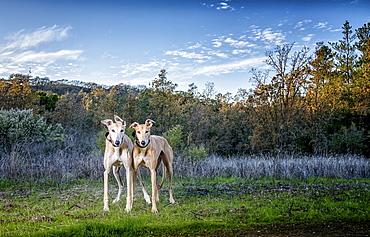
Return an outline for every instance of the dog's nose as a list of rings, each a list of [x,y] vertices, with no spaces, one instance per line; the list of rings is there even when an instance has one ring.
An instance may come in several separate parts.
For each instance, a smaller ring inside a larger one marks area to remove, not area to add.
[[[118,145],[116,146],[120,145],[120,141],[118,139],[116,142],[115,140],[115,145]]]
[[[141,143],[144,147],[145,144],[145,141],[141,141]]]

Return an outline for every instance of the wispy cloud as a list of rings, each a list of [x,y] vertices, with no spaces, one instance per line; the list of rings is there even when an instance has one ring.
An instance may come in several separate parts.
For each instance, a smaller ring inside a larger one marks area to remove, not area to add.
[[[317,23],[317,24],[313,26],[313,28],[320,29],[322,29],[327,28],[328,22],[319,22],[321,23]]]
[[[236,40],[231,38],[228,38],[224,40],[224,42],[230,44],[231,47],[240,48],[248,47],[252,47],[256,45],[249,42],[240,40]]]
[[[79,56],[83,51],[81,50],[59,50],[61,51],[53,52],[41,52],[27,51],[19,54],[15,57],[13,62],[16,63],[30,62],[41,63],[46,62],[51,63],[62,58],[62,59],[67,60],[77,60]]]
[[[194,59],[211,59],[211,57],[206,55],[193,52],[177,51],[166,51],[165,54],[168,55],[179,56],[183,58]]]
[[[226,59],[229,57],[228,54],[222,52],[216,51],[210,51],[209,50],[208,55],[214,55],[221,58]]]
[[[230,0],[225,0],[223,1],[222,1],[214,3],[209,4],[203,3],[203,5],[209,8],[215,8],[217,10],[224,10],[235,11],[236,9],[232,6],[230,6],[232,5],[228,3],[232,1]]]
[[[208,76],[224,74],[230,73],[241,70],[244,71],[250,70],[251,67],[257,67],[262,65],[264,60],[265,60],[265,57],[255,57],[257,58],[253,58],[242,60],[215,65],[207,66],[205,66],[196,70],[194,70],[194,75],[204,75]]]
[[[259,28],[254,27],[251,32],[252,32],[252,34],[249,38],[255,41],[261,41],[268,44],[279,44],[283,41],[284,41],[286,37],[283,33],[279,31],[275,31],[271,28],[267,28],[263,30]]]
[[[226,2],[220,2],[219,4],[218,2],[216,9],[219,10],[226,10],[235,11],[235,8],[231,6]]]
[[[4,50],[14,49],[18,49],[22,50],[30,48],[35,47],[43,43],[54,41],[59,41],[65,39],[68,35],[68,31],[73,28],[69,26],[65,27],[60,27],[55,25],[52,27],[43,27],[39,28],[32,32],[27,33],[25,30],[21,30],[6,37],[7,40],[10,41],[3,49]]]
[[[45,52],[47,51],[37,51],[40,45],[54,42],[64,40],[68,37],[68,33],[73,28],[70,26],[62,27],[55,25],[51,27],[42,27],[32,31],[21,30],[9,35],[5,38],[8,41],[5,46],[0,47],[0,72],[1,76],[6,76],[5,74],[28,72],[28,68],[32,67],[34,72],[36,71],[42,74],[38,76],[53,76],[51,75],[41,75],[46,72],[45,67],[49,68],[49,74],[54,68],[56,74],[61,72],[60,67],[55,64],[58,60],[71,61],[82,61],[85,59],[81,56],[84,50],[79,50],[61,49],[57,51]],[[65,67],[70,68],[75,71],[74,67]]]
[[[309,42],[311,40],[314,35],[315,34],[309,34],[301,39],[304,40],[302,41]]]

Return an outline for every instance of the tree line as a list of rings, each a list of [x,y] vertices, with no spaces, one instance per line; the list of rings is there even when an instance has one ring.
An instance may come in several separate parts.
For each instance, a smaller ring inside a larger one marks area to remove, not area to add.
[[[14,108],[22,109],[33,109],[33,113],[42,116],[49,123],[62,125],[66,133],[98,134],[104,129],[100,121],[107,118],[113,118],[114,113],[121,116],[129,123],[136,121],[140,123],[149,118],[155,121],[153,133],[167,136],[178,155],[193,151],[204,151],[209,154],[228,155],[262,153],[282,153],[326,154],[351,153],[370,155],[370,22],[354,30],[348,21],[343,24],[342,38],[335,42],[317,42],[313,55],[308,47],[303,47],[297,50],[294,43],[279,45],[271,51],[266,52],[266,64],[271,68],[265,71],[251,70],[252,76],[251,80],[256,86],[252,89],[239,89],[236,95],[215,93],[214,83],[207,83],[205,91],[199,92],[195,83],[190,84],[187,91],[179,91],[176,84],[167,77],[165,68],[161,70],[157,77],[147,86],[133,86],[122,84],[110,86],[64,80],[52,81],[47,78],[32,77],[28,75],[14,74],[7,79],[0,79],[0,108],[7,110]]]

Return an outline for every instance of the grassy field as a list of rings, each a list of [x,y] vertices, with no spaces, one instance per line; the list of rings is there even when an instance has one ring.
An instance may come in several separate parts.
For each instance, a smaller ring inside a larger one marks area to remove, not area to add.
[[[7,236],[346,236],[370,236],[370,179],[330,179],[318,178],[277,180],[273,179],[207,178],[194,179],[190,178],[177,178],[174,183],[175,204],[169,204],[167,190],[162,190],[158,213],[151,213],[142,196],[138,188],[133,209],[129,214],[125,210],[125,197],[118,203],[110,205],[110,212],[103,212],[103,191],[102,182],[88,181],[54,187],[30,186],[26,184],[22,187],[3,180],[0,186],[0,236]],[[112,180],[110,190],[110,198],[115,196],[117,190]],[[149,180],[145,186],[149,187]]]

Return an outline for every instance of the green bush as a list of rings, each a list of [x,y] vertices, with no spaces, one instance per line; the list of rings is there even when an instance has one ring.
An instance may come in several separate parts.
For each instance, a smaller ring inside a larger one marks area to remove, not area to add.
[[[198,146],[192,144],[184,151],[185,155],[195,160],[200,160],[205,159],[208,155],[207,151],[204,145],[202,144]]]
[[[13,144],[16,144],[22,142],[34,142],[57,141],[62,141],[64,138],[64,131],[63,127],[59,124],[53,125],[46,122],[42,116],[38,115],[33,115],[33,111],[31,109],[27,110],[11,109],[9,110],[0,110],[0,140],[2,145],[2,149],[7,149],[11,148]]]
[[[164,139],[165,137],[166,139],[170,145],[174,150],[174,152],[178,152],[181,151],[182,146],[183,142],[182,143],[183,135],[183,131],[182,133],[183,127],[184,126],[178,125],[177,125],[173,127],[165,133],[163,135]]]
[[[331,136],[330,142],[329,145],[332,151],[333,151],[338,154],[344,154],[348,153],[353,154],[360,154],[367,146],[365,145],[365,141],[366,139],[362,130],[357,129],[355,125],[353,123],[349,128],[342,126],[340,130]]]

